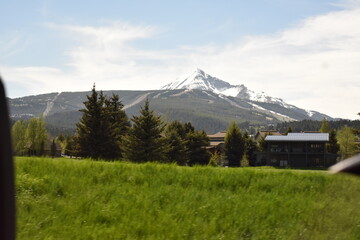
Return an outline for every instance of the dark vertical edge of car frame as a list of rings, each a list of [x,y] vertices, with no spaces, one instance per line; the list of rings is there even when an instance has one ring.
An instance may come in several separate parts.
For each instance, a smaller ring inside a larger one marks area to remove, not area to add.
[[[11,140],[10,129],[9,114],[7,106],[7,101],[3,84],[1,77],[0,78],[0,220],[0,239],[8,240],[15,239],[16,234],[15,231],[15,224],[16,220],[15,215],[15,199],[14,176],[14,167],[12,155],[12,145]]]

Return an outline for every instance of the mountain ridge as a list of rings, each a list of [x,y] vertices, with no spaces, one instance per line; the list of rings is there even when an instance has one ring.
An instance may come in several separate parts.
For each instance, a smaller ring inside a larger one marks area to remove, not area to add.
[[[264,93],[257,94],[243,85],[233,85],[210,75],[198,69],[186,78],[166,85],[161,90],[133,91],[121,90],[103,91],[104,95],[118,94],[124,105],[124,109],[130,118],[134,115],[138,115],[139,110],[145,99],[149,99],[151,108],[168,120],[179,120],[185,122],[191,121],[196,128],[205,130],[210,133],[226,130],[227,126],[232,120],[236,120],[239,124],[256,125],[272,125],[286,121],[294,121],[307,119],[316,120],[321,120],[325,117],[329,120],[334,120],[333,118],[316,111],[308,111],[286,103],[281,99],[268,96]],[[83,103],[91,93],[89,90],[85,92],[56,92],[19,98],[9,99],[10,115],[13,120],[24,119],[43,115],[48,123],[58,127],[67,128],[75,128],[75,124],[81,117],[80,109],[84,108]]]
[[[296,106],[286,103],[283,99],[275,97],[268,96],[264,91],[256,92],[249,89],[243,84],[237,85],[233,85],[227,82],[216,77],[215,78],[198,67],[195,71],[183,80],[178,80],[164,85],[161,89],[171,90],[178,89],[195,89],[211,91],[215,93],[247,100],[261,102],[273,103],[280,104],[285,107],[291,108]]]

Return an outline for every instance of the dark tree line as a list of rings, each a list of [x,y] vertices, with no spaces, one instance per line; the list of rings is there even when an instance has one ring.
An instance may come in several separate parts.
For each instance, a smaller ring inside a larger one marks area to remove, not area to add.
[[[293,132],[312,131],[318,131],[320,130],[323,123],[322,121],[308,120],[304,120],[300,121],[297,121],[280,123],[279,122],[275,128],[276,129],[283,134],[290,126]],[[347,126],[354,129],[360,129],[360,120],[338,120],[336,121],[328,121],[328,125],[327,128],[329,129],[333,129],[338,130],[344,126],[346,125]]]
[[[98,93],[94,86],[91,94],[84,103],[85,108],[80,111],[84,114],[78,124],[75,136],[69,139],[63,137],[64,149],[70,149],[69,153],[76,156],[97,159],[112,160],[123,159],[135,162],[172,162],[181,165],[208,164],[210,157],[206,149],[209,144],[209,140],[205,132],[196,131],[190,123],[183,123],[176,121],[166,124],[161,117],[156,115],[150,108],[148,99],[141,108],[140,115],[132,117],[130,122],[117,95],[110,97],[104,96],[102,92]]]

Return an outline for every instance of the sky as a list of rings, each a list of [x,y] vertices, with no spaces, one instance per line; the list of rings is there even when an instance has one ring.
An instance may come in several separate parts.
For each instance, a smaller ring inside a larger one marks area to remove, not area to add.
[[[89,91],[95,82],[97,90],[149,90],[158,89],[182,76],[190,75],[198,67],[213,76],[235,85],[243,84],[250,89],[257,92],[263,91],[273,97],[280,97],[286,102],[308,110],[315,110],[338,118],[357,119],[360,106],[360,0],[254,0],[250,1],[228,0],[183,0],[179,1],[119,0],[93,1],[46,0],[38,1],[0,0],[0,73],[6,88],[7,94],[11,98],[52,92],[71,91]]]

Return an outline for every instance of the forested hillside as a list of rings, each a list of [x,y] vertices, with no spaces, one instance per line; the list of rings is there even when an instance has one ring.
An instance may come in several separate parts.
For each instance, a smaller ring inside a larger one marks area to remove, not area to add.
[[[332,121],[331,117],[314,111],[309,116],[309,112],[291,105],[285,105],[281,102],[259,102],[243,98],[227,96],[208,91],[196,89],[176,89],[174,90],[134,91],[104,91],[104,96],[110,96],[113,94],[119,95],[121,101],[124,105],[124,109],[129,118],[137,114],[146,99],[150,101],[153,109],[163,117],[163,119],[168,121],[177,120],[185,122],[190,122],[198,129],[203,129],[209,133],[213,133],[225,130],[230,122],[234,120],[239,124],[254,128],[261,126],[275,125],[280,122],[307,119],[320,120],[324,117]],[[33,117],[37,117],[41,114],[44,116],[47,123],[56,129],[63,129],[69,132],[74,131],[76,123],[80,120],[81,113],[78,111],[84,107],[83,103],[90,92],[64,92],[60,93],[54,93],[18,98],[9,100],[11,117],[12,119],[17,120],[28,119]]]
[[[286,132],[290,126],[293,132],[312,131],[318,131],[321,127],[322,121],[304,120],[300,121],[298,121],[279,123],[275,126],[275,129],[281,132]],[[345,126],[352,127],[350,128],[356,129],[360,129],[360,120],[338,120],[336,121],[328,121],[328,129],[333,129],[337,130]]]

